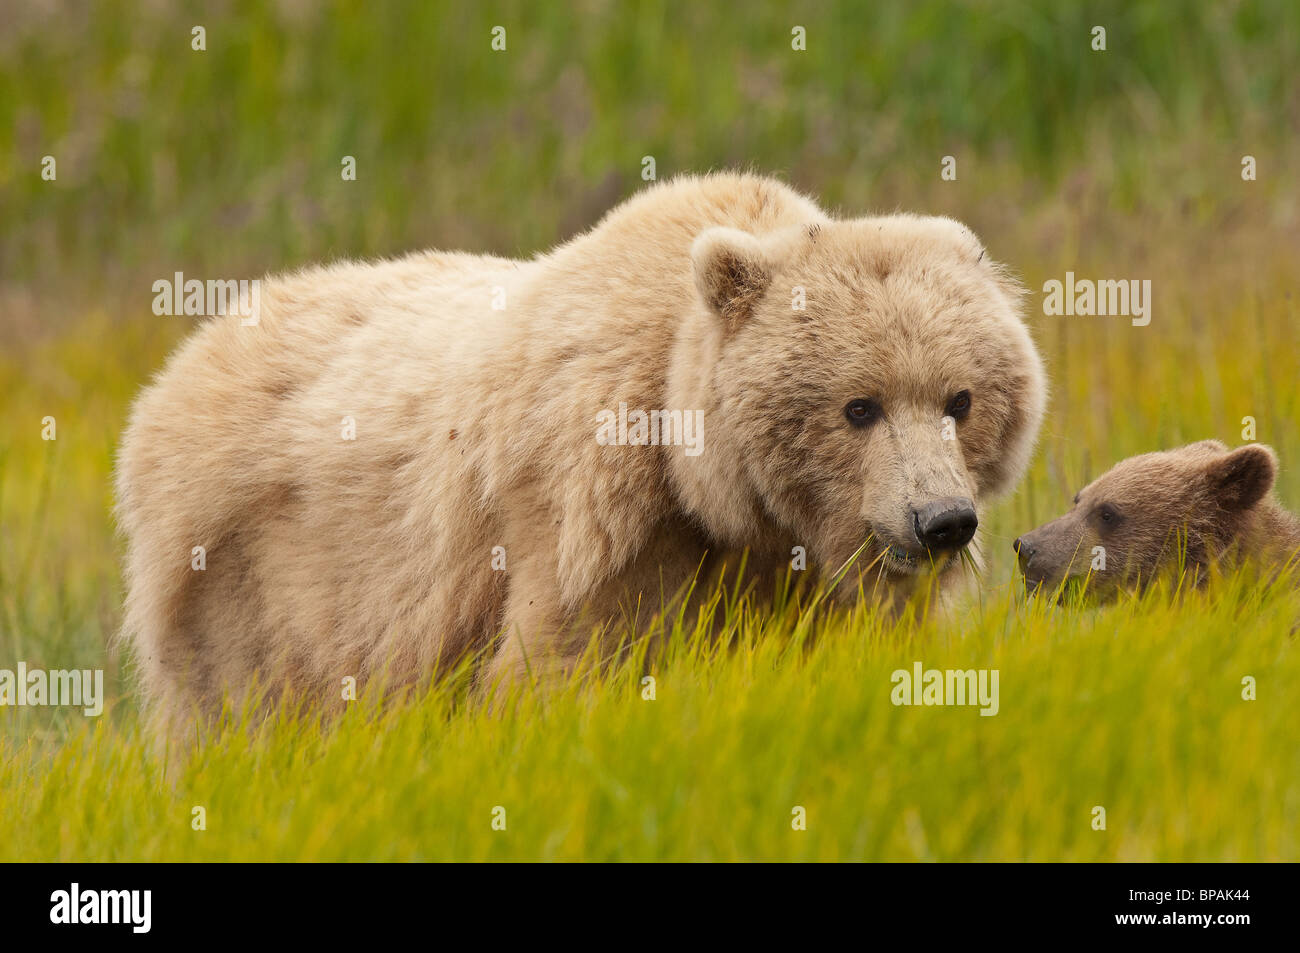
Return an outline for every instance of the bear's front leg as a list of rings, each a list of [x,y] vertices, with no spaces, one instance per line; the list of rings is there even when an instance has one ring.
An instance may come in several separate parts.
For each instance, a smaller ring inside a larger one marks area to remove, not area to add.
[[[556,576],[557,562],[552,553],[538,548],[517,556],[509,568],[509,590],[494,653],[481,670],[478,677],[478,689],[485,697],[500,687],[504,689],[525,680],[535,685],[551,683],[573,668],[581,651],[565,643],[566,617]]]
[[[537,600],[516,610],[513,597],[495,652],[480,675],[480,688],[489,691],[499,686],[504,687],[525,679],[534,684],[546,683],[570,669],[578,657],[564,652],[559,636],[563,625],[558,605],[541,605]]]

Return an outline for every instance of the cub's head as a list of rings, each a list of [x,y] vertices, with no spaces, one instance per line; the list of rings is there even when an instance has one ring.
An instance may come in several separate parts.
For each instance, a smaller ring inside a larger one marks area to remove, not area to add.
[[[1168,451],[1150,453],[1128,458],[1078,492],[1070,511],[1014,541],[1020,567],[1029,586],[1054,588],[1068,578],[1088,577],[1088,589],[1101,596],[1150,580],[1180,563],[1200,566],[1235,538],[1246,515],[1271,491],[1277,470],[1273,450],[1261,445],[1248,445],[1231,451],[1219,441],[1209,440]]]
[[[986,499],[1014,485],[1028,460],[1043,412],[1045,385],[1040,359],[1017,313],[1021,289],[987,254],[970,230],[951,219],[900,215],[797,226],[759,236],[728,228],[709,228],[693,242],[692,265],[702,313],[685,345],[702,355],[697,372],[708,381],[702,398],[713,421],[714,482],[725,472],[733,498],[761,502],[762,517],[788,529],[824,567],[836,568],[870,538],[863,565],[874,561],[896,578],[948,567],[972,540]],[[706,521],[742,537],[747,515],[743,507],[710,510],[702,492],[695,494]]]

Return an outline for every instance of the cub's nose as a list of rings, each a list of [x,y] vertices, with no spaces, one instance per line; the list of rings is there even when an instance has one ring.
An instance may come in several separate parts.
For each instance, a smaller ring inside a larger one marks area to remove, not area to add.
[[[972,501],[964,498],[950,497],[936,500],[913,509],[913,526],[918,542],[928,550],[958,550],[970,542],[978,525],[977,515]]]
[[[1022,569],[1027,568],[1036,552],[1036,548],[1022,536],[1015,539],[1013,543],[1013,549],[1017,553],[1019,563]]]

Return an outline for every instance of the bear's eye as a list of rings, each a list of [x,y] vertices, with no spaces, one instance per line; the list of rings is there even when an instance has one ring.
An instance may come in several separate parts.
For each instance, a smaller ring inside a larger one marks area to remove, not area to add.
[[[869,399],[856,399],[849,402],[845,408],[845,416],[852,425],[859,427],[869,426],[883,415],[883,410],[876,401]]]
[[[1118,524],[1121,518],[1117,510],[1109,504],[1101,504],[1096,511],[1098,520],[1105,525],[1112,526]]]
[[[952,396],[948,401],[945,410],[945,415],[958,420],[965,418],[969,413],[971,405],[971,396],[969,390],[962,390]]]

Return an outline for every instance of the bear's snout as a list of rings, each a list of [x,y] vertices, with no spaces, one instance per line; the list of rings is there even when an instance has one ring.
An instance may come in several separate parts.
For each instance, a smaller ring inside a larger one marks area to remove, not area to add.
[[[1060,576],[1059,540],[1050,534],[1049,527],[1055,524],[1046,524],[1016,538],[1012,544],[1013,548],[1017,555],[1018,568],[1028,584],[1037,586]]]
[[[1027,536],[1019,536],[1013,542],[1013,548],[1018,557],[1018,563],[1023,573],[1027,571],[1037,550],[1034,544],[1029,540]]]
[[[973,537],[979,523],[973,501],[958,497],[945,497],[912,509],[912,522],[915,535],[919,543],[926,549],[932,551],[941,550],[956,551],[967,545]]]

